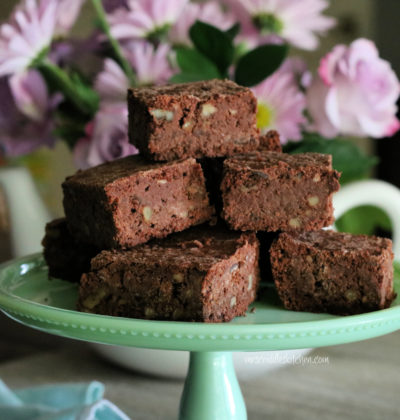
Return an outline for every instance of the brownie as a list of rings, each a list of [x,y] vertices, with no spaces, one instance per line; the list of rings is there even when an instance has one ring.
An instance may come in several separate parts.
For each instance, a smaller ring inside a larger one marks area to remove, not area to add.
[[[279,133],[275,130],[271,130],[267,132],[267,133],[260,136],[259,141],[260,142],[258,150],[273,151],[278,152],[282,152],[282,145],[281,145]]]
[[[131,88],[128,92],[129,124],[129,131],[130,141],[139,149],[141,153],[156,161],[167,161],[190,157],[221,157],[238,153],[243,153],[257,149],[259,142],[259,132],[256,126],[257,101],[250,89],[238,85],[231,81],[214,79],[214,80],[163,86]]]
[[[258,263],[258,242],[254,233],[239,233],[213,229],[202,226],[169,237],[163,240],[156,240],[125,251],[104,251],[92,260],[90,272],[82,276],[79,294],[78,310],[107,315],[149,319],[209,322],[224,322],[244,314],[250,304],[255,298],[259,280]]]
[[[52,221],[46,225],[45,231],[45,235],[42,241],[44,258],[48,266],[49,272],[49,277],[53,277],[72,282],[79,282],[81,275],[89,270],[90,266],[90,260],[101,251],[95,246],[85,244],[77,241],[72,237],[68,229],[66,219],[61,218]]]
[[[199,159],[199,163],[201,164],[206,180],[206,186],[211,202],[215,207],[218,215],[222,210],[222,200],[220,188],[223,172],[223,163],[226,157],[219,157],[215,158],[207,158]],[[260,137],[260,144],[258,150],[269,151],[282,151],[282,147],[280,141],[280,137],[277,131],[271,130]]]
[[[64,207],[70,231],[77,240],[92,244],[102,249],[119,248],[128,248],[152,239],[164,237],[170,234],[210,220],[213,214],[213,209],[209,203],[204,177],[201,167],[193,158],[161,164],[148,162],[139,156],[129,156],[78,172],[63,183],[64,197]]]
[[[315,230],[333,223],[332,193],[339,189],[339,173],[332,169],[332,156],[314,153],[291,155],[285,153],[271,152],[257,152],[232,157],[224,160],[224,172],[221,188],[223,203],[222,217],[226,220],[229,226],[235,230],[268,231]]]
[[[314,312],[326,312],[334,314],[355,314],[382,309],[389,307],[395,296],[393,288],[393,261],[392,244],[389,239],[359,235],[353,235],[324,230],[319,231],[300,233],[282,233],[271,248],[270,255],[273,275],[278,293],[285,307],[292,310]]]

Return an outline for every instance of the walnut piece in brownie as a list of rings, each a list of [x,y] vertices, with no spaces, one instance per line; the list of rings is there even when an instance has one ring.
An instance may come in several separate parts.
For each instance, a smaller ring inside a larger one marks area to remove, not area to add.
[[[104,251],[92,260],[90,272],[82,276],[79,294],[78,310],[108,315],[149,319],[212,322],[225,322],[244,314],[250,304],[255,298],[259,280],[258,261],[258,241],[253,233],[239,233],[212,229],[204,226],[173,235],[163,240],[156,240],[126,251]]]
[[[45,231],[45,235],[42,241],[44,257],[49,269],[49,277],[53,277],[72,282],[79,282],[81,275],[89,270],[90,266],[90,260],[101,251],[97,247],[78,242],[71,235],[68,229],[66,219],[61,218],[52,221],[46,225]]]
[[[78,172],[63,183],[64,197],[64,207],[69,229],[76,240],[92,244],[102,249],[131,247],[154,238],[160,238],[211,219],[214,210],[209,204],[202,167],[193,159],[189,159],[162,164],[149,163],[139,156],[129,156],[102,165]]]
[[[190,157],[219,157],[256,150],[259,144],[259,132],[256,126],[257,101],[250,89],[238,85],[230,80],[213,80],[164,86],[133,88],[128,91],[129,125],[129,131],[130,141],[139,149],[141,153],[156,161],[167,161]]]
[[[353,235],[322,230],[297,234],[293,233],[282,233],[271,248],[270,255],[273,275],[278,293],[285,307],[290,310],[314,312],[326,312],[334,314],[355,314],[377,310],[389,307],[395,296],[393,288],[393,261],[392,244],[389,239],[359,235]]]
[[[222,216],[231,228],[236,230],[267,231],[300,231],[313,230],[330,225],[333,221],[332,193],[339,190],[339,173],[332,169],[332,157],[328,155],[309,153],[293,155],[275,152],[256,152],[227,158],[224,162],[224,174],[221,186],[223,205]]]

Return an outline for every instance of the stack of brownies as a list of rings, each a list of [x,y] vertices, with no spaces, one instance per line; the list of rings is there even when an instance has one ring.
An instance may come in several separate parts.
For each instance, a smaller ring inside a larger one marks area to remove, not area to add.
[[[63,183],[65,218],[48,223],[43,243],[50,276],[80,282],[78,309],[92,313],[150,319],[216,322],[226,321],[243,314],[256,297],[261,272],[264,281],[274,280],[280,297],[287,309],[351,314],[388,307],[394,299],[391,242],[385,239],[336,233],[319,229],[333,224],[332,194],[339,189],[339,174],[332,169],[331,156],[311,153],[292,155],[282,153],[278,134],[274,131],[260,137],[256,124],[257,102],[251,91],[230,81],[214,80],[205,82],[128,90],[130,141],[140,150],[140,155],[127,157],[78,172]]]

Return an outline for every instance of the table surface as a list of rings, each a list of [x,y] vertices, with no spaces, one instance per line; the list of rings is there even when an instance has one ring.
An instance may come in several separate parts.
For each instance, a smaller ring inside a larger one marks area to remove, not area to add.
[[[400,331],[386,336],[358,343],[315,349],[311,355],[329,359],[329,363],[318,365],[290,365],[251,381],[241,381],[241,386],[247,406],[249,420],[273,419],[310,420],[327,420],[340,418],[366,420],[379,419],[392,420],[400,418],[400,407],[398,399],[400,381],[398,367],[400,363]],[[1,338],[0,343],[0,376],[10,387],[23,387],[55,382],[99,380],[106,385],[106,397],[115,403],[135,420],[176,419],[183,381],[146,377],[114,366],[100,358],[84,343],[51,336],[19,325],[2,315],[0,319]]]

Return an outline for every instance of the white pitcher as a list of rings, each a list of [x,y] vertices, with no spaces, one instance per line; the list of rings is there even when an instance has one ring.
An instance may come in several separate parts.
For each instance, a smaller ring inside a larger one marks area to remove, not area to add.
[[[50,219],[50,215],[40,199],[29,172],[21,167],[0,169],[0,184],[5,192],[10,215],[11,223],[12,248],[14,257],[30,254],[41,250],[41,240],[44,234],[44,226]],[[337,219],[348,210],[361,205],[374,205],[386,211],[392,221],[393,231],[393,248],[396,260],[400,260],[400,190],[388,183],[376,180],[353,182],[342,188],[334,197],[335,215]],[[153,350],[127,347],[93,344],[99,353],[111,360],[130,369],[159,376],[184,378],[187,372],[188,360],[188,352]],[[248,353],[238,352],[233,355],[238,378],[246,379],[260,375],[283,366],[283,363],[268,363],[264,364],[254,363],[249,363],[249,358],[254,357],[257,361],[265,352],[256,352]],[[269,360],[274,360],[275,354],[279,360],[292,360],[308,353],[312,349],[300,349],[285,351],[269,352]]]
[[[23,167],[7,167],[0,169],[0,184],[5,195],[11,226],[11,248],[13,257],[19,257],[41,251],[41,240],[44,235],[45,224],[51,220],[51,215],[44,205],[39,195],[29,171]]]

